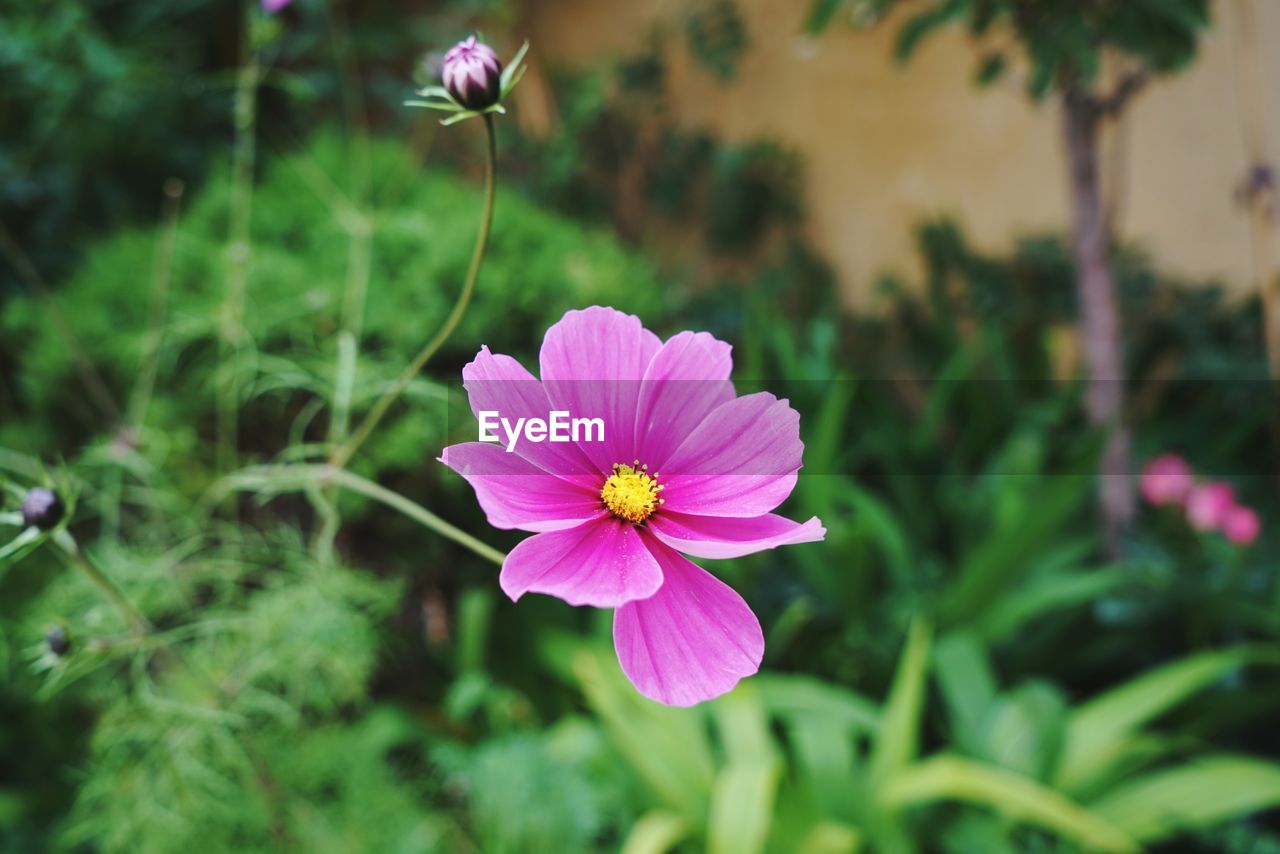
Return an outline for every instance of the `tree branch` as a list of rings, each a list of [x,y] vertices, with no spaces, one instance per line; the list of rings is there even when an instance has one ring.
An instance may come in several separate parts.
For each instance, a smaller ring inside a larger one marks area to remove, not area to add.
[[[1150,79],[1150,74],[1145,68],[1127,72],[1122,76],[1108,96],[1099,98],[1097,102],[1098,109],[1103,116],[1110,118],[1114,118],[1127,106],[1129,101],[1145,87]]]

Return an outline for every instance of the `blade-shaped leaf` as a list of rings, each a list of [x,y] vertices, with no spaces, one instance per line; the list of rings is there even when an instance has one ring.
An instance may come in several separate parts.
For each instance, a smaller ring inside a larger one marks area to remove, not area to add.
[[[1133,732],[1246,663],[1253,661],[1280,661],[1280,654],[1276,650],[1251,647],[1236,647],[1193,655],[1154,670],[1113,689],[1078,708],[1071,716],[1068,725],[1066,747],[1057,777],[1058,786],[1068,791],[1075,791],[1104,771]]]
[[[1177,767],[1152,773],[1122,787],[1091,805],[1092,809],[1124,829],[1142,843],[1153,843],[1183,830],[1207,827],[1238,816],[1280,806],[1280,764],[1243,757],[1215,756]]]
[[[664,854],[675,846],[688,833],[688,822],[677,813],[661,810],[652,810],[641,817],[631,829],[621,850],[621,854]]]
[[[713,789],[708,824],[707,850],[713,854],[756,854],[763,851],[772,820],[773,804],[779,776],[779,764],[772,761],[751,761],[747,762],[731,762],[718,773]]]
[[[892,773],[914,758],[917,750],[919,722],[924,696],[925,684],[931,644],[931,630],[921,619],[916,619],[910,627],[906,644],[883,712],[879,733],[874,746],[870,762],[872,785],[887,780]]]
[[[882,803],[888,807],[904,808],[939,800],[955,800],[988,807],[1007,817],[1046,829],[1091,851],[1124,852],[1139,850],[1139,845],[1131,836],[1104,817],[1081,806],[1060,793],[1016,773],[958,757],[938,756],[901,770],[890,779],[881,793]]]

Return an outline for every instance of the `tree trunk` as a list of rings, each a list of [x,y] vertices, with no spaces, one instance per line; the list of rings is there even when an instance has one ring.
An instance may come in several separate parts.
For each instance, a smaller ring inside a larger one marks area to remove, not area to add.
[[[1108,258],[1109,242],[1103,212],[1098,171],[1099,127],[1104,113],[1096,99],[1082,92],[1068,92],[1063,101],[1064,133],[1069,165],[1071,200],[1073,216],[1073,248],[1081,329],[1081,343],[1087,372],[1086,407],[1090,423],[1109,432],[1099,466],[1099,504],[1107,550],[1113,556],[1118,553],[1121,535],[1133,515],[1134,503],[1131,475],[1129,436],[1123,421],[1124,381],[1125,374],[1119,314],[1114,279]]]

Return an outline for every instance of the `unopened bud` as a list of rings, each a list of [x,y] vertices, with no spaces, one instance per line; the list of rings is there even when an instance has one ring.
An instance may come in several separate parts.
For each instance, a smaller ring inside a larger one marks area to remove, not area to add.
[[[53,626],[46,633],[45,638],[45,642],[50,652],[57,657],[61,657],[65,655],[70,651],[71,643],[65,632],[61,627]]]
[[[502,64],[492,48],[472,36],[450,49],[445,56],[441,75],[444,87],[458,103],[470,110],[484,110],[498,102],[502,89]]]
[[[46,488],[38,487],[29,491],[21,503],[21,510],[23,521],[26,526],[32,526],[42,530],[49,530],[56,526],[63,518],[65,510],[63,503],[56,493]]]

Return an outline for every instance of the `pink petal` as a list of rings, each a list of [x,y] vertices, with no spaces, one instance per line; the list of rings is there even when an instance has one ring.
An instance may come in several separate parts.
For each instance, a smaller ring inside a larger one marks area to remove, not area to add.
[[[518,529],[535,532],[553,531],[575,526],[599,514],[602,508],[599,492],[587,489],[547,473],[521,457],[494,444],[471,442],[445,448],[439,460],[465,478],[475,491],[478,500],[492,526],[502,529]]]
[[[614,631],[615,646],[622,669],[640,693],[649,698],[668,705],[689,706],[720,695],[732,689],[740,679],[758,672],[764,649],[764,639],[759,622],[744,600],[731,588],[674,551],[645,535],[646,541],[661,566],[664,579],[659,591],[649,598],[625,604],[615,612]]]
[[[633,525],[603,515],[574,528],[536,535],[521,542],[506,557],[500,575],[500,586],[514,602],[527,592],[550,594],[576,606],[614,607],[653,595],[663,583],[662,571]]]
[[[603,418],[605,428],[603,442],[583,442],[582,452],[602,471],[609,471],[614,463],[631,463],[636,456],[634,434],[639,386],[649,364],[661,346],[659,339],[643,327],[638,318],[609,308],[594,307],[570,312],[547,331],[540,353],[541,374],[549,396],[558,409],[569,410],[570,417]]]
[[[536,417],[546,420],[552,408],[543,385],[512,357],[491,352],[483,346],[474,360],[463,368],[463,384],[469,396],[470,406],[478,419],[481,410],[495,411],[515,424],[516,419]],[[584,488],[594,487],[597,491],[604,482],[600,472],[573,443],[518,441],[515,452],[545,471],[565,478]]]
[[[677,449],[659,471],[664,485],[665,510],[704,516],[755,517],[770,512],[789,496],[795,485],[804,447],[799,437],[799,415],[785,401],[763,392],[732,399],[711,412]]]
[[[737,557],[785,545],[820,541],[825,538],[826,530],[816,516],[802,524],[772,513],[752,518],[737,518],[694,516],[670,512],[663,510],[648,521],[649,529],[662,542],[680,552],[697,557],[721,559]]]
[[[652,469],[661,470],[676,447],[716,407],[734,398],[735,392],[729,377],[732,369],[731,346],[706,333],[682,332],[665,342],[648,366],[640,390],[636,426],[637,456]]]

